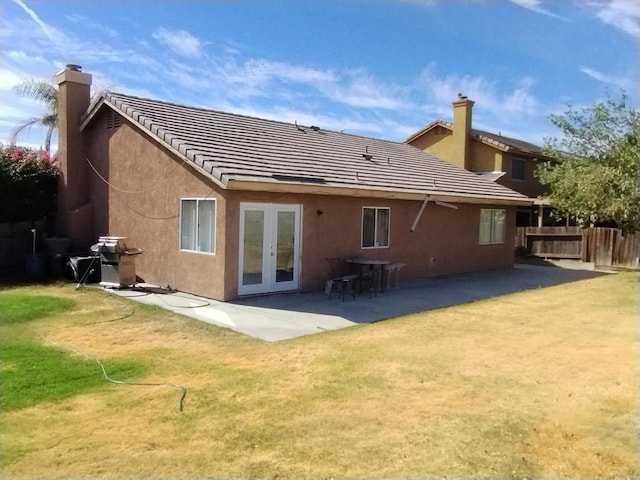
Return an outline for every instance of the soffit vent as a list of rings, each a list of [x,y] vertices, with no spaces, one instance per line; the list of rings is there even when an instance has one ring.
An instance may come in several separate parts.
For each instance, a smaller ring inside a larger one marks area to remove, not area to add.
[[[122,122],[122,117],[116,112],[112,110],[109,110],[107,114],[107,129],[116,129],[121,126]]]

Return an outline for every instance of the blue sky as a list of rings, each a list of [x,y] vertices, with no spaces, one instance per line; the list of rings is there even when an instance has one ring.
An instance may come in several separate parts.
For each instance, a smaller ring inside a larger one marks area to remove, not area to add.
[[[399,141],[435,119],[451,120],[451,102],[460,91],[475,101],[473,126],[542,144],[543,137],[558,134],[548,119],[549,114],[565,111],[568,105],[583,106],[605,98],[607,92],[627,91],[632,105],[638,106],[638,43],[640,39],[640,9],[633,0],[436,0],[128,1],[1,0],[0,5],[0,102],[0,142],[6,143],[11,128],[24,119],[41,113],[39,105],[16,96],[11,87],[27,79],[48,80],[67,63],[77,63],[94,76],[94,87],[184,104],[267,118]],[[35,148],[43,143],[44,132],[34,128],[18,142]]]

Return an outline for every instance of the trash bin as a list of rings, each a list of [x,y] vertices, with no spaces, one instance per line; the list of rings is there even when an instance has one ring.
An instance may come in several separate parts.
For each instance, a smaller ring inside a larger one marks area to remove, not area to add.
[[[34,254],[25,256],[24,262],[25,274],[28,278],[37,278],[44,277],[47,272],[47,256],[44,254]]]

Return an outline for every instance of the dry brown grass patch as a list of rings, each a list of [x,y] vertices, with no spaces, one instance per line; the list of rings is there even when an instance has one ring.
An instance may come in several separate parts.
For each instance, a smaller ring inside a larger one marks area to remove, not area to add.
[[[147,381],[173,381],[189,386],[184,412],[176,411],[177,391],[160,387],[116,387],[76,397],[63,403],[41,405],[4,415],[5,441],[13,454],[3,473],[11,477],[177,477],[399,477],[439,475],[454,476],[622,478],[638,476],[637,381],[637,275],[625,274],[594,279],[272,344],[253,339],[155,309],[148,309],[90,289],[78,294],[67,287],[47,287],[49,294],[73,296],[80,305],[72,314],[53,317],[30,325],[34,335],[48,334],[52,341],[105,360],[130,356],[149,365]],[[133,307],[136,314],[123,319],[103,322],[127,313]]]

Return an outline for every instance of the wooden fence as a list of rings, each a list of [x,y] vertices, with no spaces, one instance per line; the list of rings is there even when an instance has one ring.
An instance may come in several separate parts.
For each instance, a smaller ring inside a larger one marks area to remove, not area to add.
[[[596,227],[592,228],[570,227],[516,227],[516,255],[522,258],[529,256],[554,259],[574,259],[593,263],[597,265],[640,269],[640,232],[630,233],[617,229]]]
[[[27,221],[15,223],[4,223],[0,224],[0,268],[6,268],[22,266],[25,260],[25,256],[33,253],[33,234],[32,229],[36,229],[36,247],[40,248],[42,244],[42,239],[46,230],[46,221],[40,221],[34,222]],[[41,253],[38,249],[37,253]]]

